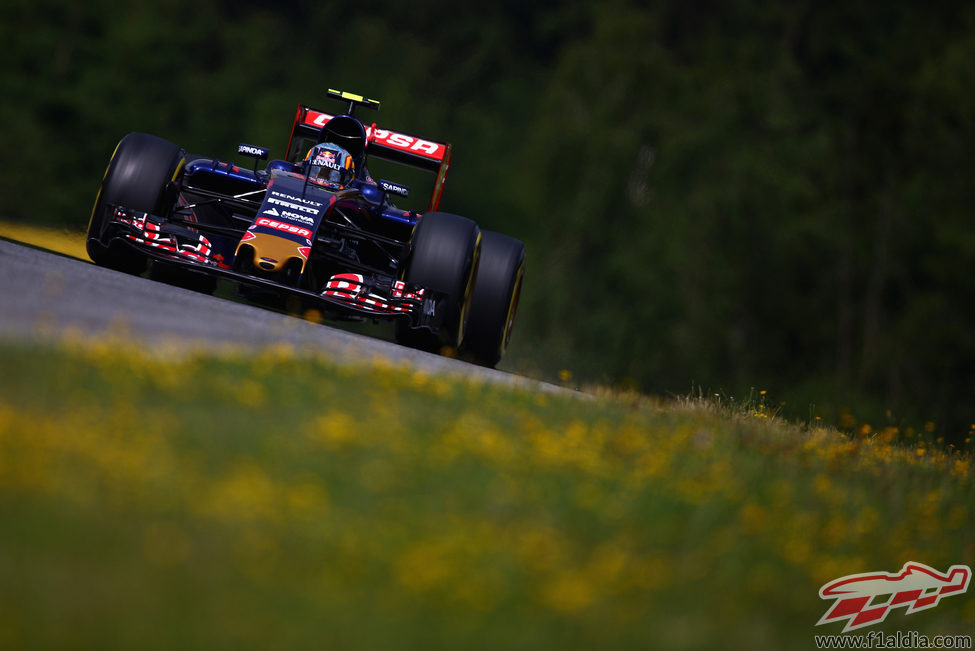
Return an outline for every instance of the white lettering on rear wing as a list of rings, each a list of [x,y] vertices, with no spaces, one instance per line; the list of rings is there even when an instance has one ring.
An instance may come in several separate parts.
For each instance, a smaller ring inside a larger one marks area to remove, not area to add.
[[[447,152],[447,145],[422,139],[406,134],[378,128],[374,124],[366,127],[367,140],[370,145],[375,144],[409,154],[422,157],[438,163],[442,163]],[[318,128],[322,127],[331,119],[333,115],[309,109],[304,118],[304,124]]]

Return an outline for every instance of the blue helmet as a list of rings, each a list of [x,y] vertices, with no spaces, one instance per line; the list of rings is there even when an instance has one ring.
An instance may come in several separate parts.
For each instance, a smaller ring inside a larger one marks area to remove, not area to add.
[[[324,181],[329,184],[341,188],[348,186],[355,177],[355,163],[352,157],[343,147],[330,143],[321,143],[311,148],[305,159],[305,164],[309,166],[309,176]]]

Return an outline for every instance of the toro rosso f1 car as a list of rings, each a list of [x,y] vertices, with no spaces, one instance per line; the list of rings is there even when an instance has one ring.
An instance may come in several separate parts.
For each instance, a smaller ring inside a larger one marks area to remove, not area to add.
[[[299,104],[284,158],[268,161],[268,149],[241,143],[237,153],[254,161],[245,167],[213,158],[194,157],[169,141],[143,133],[131,133],[122,138],[110,160],[94,205],[87,234],[87,253],[97,265],[139,275],[148,269],[150,278],[212,293],[219,277],[235,282],[244,298],[319,310],[327,319],[396,320],[396,341],[416,348],[459,355],[482,365],[495,366],[508,346],[524,275],[525,248],[518,239],[480,229],[473,220],[438,210],[451,157],[451,145],[363,124],[354,114],[357,108],[378,109],[378,101],[329,89],[328,96],[348,106],[337,116]],[[399,208],[393,202],[409,195],[409,187],[398,181],[372,178],[368,167],[377,160],[401,170],[403,165],[430,172],[435,176],[428,206],[421,212]]]

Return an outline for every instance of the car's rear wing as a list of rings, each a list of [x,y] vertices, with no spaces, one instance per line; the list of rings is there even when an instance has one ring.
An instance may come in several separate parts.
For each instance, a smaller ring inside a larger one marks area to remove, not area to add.
[[[367,156],[409,166],[434,173],[436,177],[428,210],[433,211],[438,208],[451,158],[452,150],[450,143],[430,141],[409,134],[383,129],[374,124],[364,125],[367,137],[366,152]],[[317,141],[322,127],[335,115],[299,104],[288,146],[286,159],[291,162],[298,162],[312,145]]]

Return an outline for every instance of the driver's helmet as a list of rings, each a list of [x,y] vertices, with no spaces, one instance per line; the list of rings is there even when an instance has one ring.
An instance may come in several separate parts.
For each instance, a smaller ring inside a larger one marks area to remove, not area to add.
[[[340,146],[330,143],[320,143],[310,149],[305,159],[305,163],[309,166],[309,174],[310,178],[316,178],[341,188],[349,185],[355,176],[355,163],[350,154]]]

